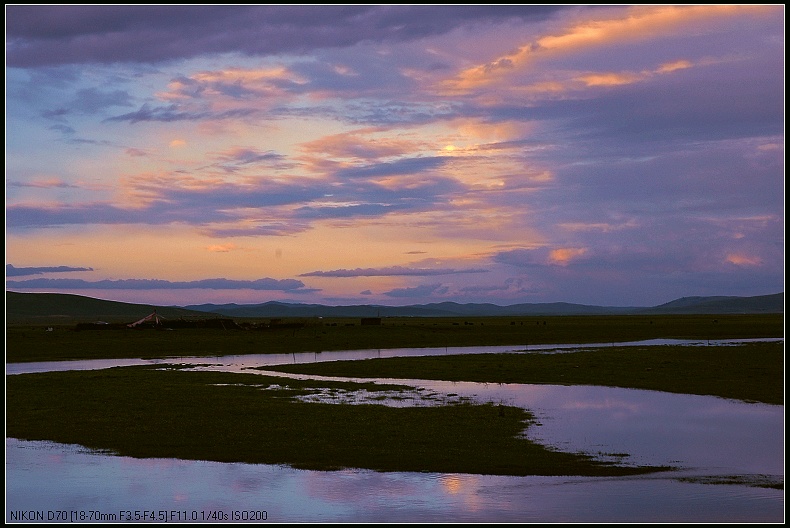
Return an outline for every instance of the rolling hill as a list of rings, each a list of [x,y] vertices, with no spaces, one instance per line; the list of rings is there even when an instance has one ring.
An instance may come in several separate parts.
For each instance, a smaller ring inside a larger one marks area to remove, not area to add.
[[[155,309],[160,316],[167,319],[217,316],[203,311],[195,311],[177,307],[160,307],[151,305],[127,303],[104,300],[72,294],[44,293],[22,293],[6,291],[6,324],[25,324],[29,323],[50,324],[73,324],[83,322],[133,322],[152,313]]]
[[[749,297],[718,296],[710,297],[686,297],[654,307],[623,307],[597,306],[566,303],[529,303],[504,306],[475,303],[463,304],[447,302],[396,307],[375,305],[331,306],[324,305],[274,302],[247,305],[227,304],[208,304],[185,306],[190,310],[207,311],[231,317],[409,317],[464,317],[487,316],[533,316],[659,314],[727,314],[750,313],[784,313],[784,293],[770,295]]]
[[[565,303],[530,303],[505,306],[477,303],[463,304],[447,302],[405,306],[362,305],[344,306],[274,302],[258,304],[206,304],[182,306],[158,306],[111,301],[71,294],[43,293],[22,293],[6,291],[6,324],[38,323],[43,324],[72,324],[80,322],[131,322],[150,314],[155,309],[160,316],[171,319],[216,317],[251,318],[324,317],[455,317],[522,316],[662,314],[695,314],[784,313],[784,292],[771,295],[747,297],[720,296],[700,297],[685,297],[655,307],[618,307],[596,306]]]
[[[747,297],[718,296],[714,297],[685,297],[651,308],[643,310],[639,313],[652,314],[726,314],[749,313],[784,313],[784,293],[770,295]]]

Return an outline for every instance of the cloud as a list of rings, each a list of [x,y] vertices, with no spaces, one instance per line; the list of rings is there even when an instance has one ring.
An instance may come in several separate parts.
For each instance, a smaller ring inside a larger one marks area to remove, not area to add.
[[[467,188],[453,178],[430,175],[407,175],[385,182],[347,181],[332,173],[322,179],[292,176],[280,179],[257,176],[238,180],[215,176],[200,177],[176,172],[139,175],[125,179],[125,192],[120,203],[101,202],[6,205],[6,219],[8,228],[38,228],[70,225],[121,224],[164,225],[180,222],[190,224],[214,236],[247,236],[294,233],[309,228],[312,222],[324,219],[341,218],[381,217],[396,211],[407,212],[422,211],[447,202],[450,196]],[[369,174],[390,173],[396,170],[390,165],[386,170],[370,170]],[[413,163],[406,162],[404,170],[417,170]]]
[[[585,248],[558,248],[551,251],[549,257],[549,261],[554,264],[565,265],[574,260],[586,254],[588,250]]]
[[[6,185],[13,187],[20,187],[41,188],[45,189],[50,188],[80,188],[80,186],[69,183],[57,178],[50,178],[45,180],[34,180],[26,182],[16,181],[8,181]]]
[[[218,161],[208,167],[217,167],[228,173],[234,173],[245,170],[256,169],[260,167],[267,167],[279,170],[294,168],[297,164],[289,161],[287,157],[271,150],[263,151],[253,147],[234,147],[218,153],[214,157]]]
[[[446,294],[449,290],[449,288],[438,283],[436,284],[430,284],[413,287],[399,288],[384,292],[384,295],[394,298],[412,298],[427,297],[435,295],[441,295]]]
[[[520,267],[544,266],[549,260],[550,250],[546,248],[536,248],[534,249],[513,249],[496,253],[491,259],[495,262]]]
[[[224,225],[222,224],[210,225],[200,228],[200,232],[206,236],[221,239],[235,237],[255,237],[286,236],[293,235],[310,229],[310,224],[306,222],[280,221],[263,221],[259,222],[253,220],[244,222],[240,225]]]
[[[403,155],[409,152],[413,152],[418,146],[417,142],[390,138],[385,135],[377,135],[378,129],[360,130],[352,132],[327,136],[302,144],[301,148],[307,153],[335,157],[368,160]]]
[[[506,279],[503,283],[488,285],[481,284],[459,287],[459,292],[465,295],[471,294],[476,295],[483,295],[483,298],[493,294],[492,298],[501,300],[504,294],[510,297],[515,296],[521,297],[526,294],[530,294],[535,292],[534,287],[530,286],[528,282],[522,278],[515,277]]]
[[[237,249],[237,245],[230,243],[229,244],[225,244],[211,245],[206,247],[206,250],[210,252],[229,252]]]
[[[443,34],[461,25],[475,25],[511,19],[542,20],[565,8],[561,6],[341,6],[68,6],[6,5],[6,63],[12,67],[36,67],[66,64],[137,62],[159,62],[211,54],[234,52],[250,55],[300,53],[320,47],[347,47],[363,41],[380,42],[395,42]]]
[[[241,165],[254,164],[264,162],[280,162],[285,159],[285,156],[276,153],[272,151],[260,151],[251,147],[236,147],[226,152],[220,154],[219,159],[225,162]]]
[[[317,277],[403,277],[386,289],[440,279],[450,288],[440,298],[557,298],[598,302],[593,296],[646,298],[714,286],[727,293],[763,278],[781,287],[783,255],[784,140],[783,7],[679,6],[379,6],[7,6],[8,121],[6,214],[9,261],[38,262],[43,252],[63,253],[48,237],[77,246],[102,244],[103,237],[154,236],[150,244],[181,247],[183,262],[209,266],[205,252],[254,247],[211,259],[250,268],[255,253],[299,246],[308,251],[320,233],[336,244],[277,262],[293,277],[310,270]],[[422,248],[437,260],[382,260],[377,248],[385,241],[392,257]],[[336,298],[359,296],[359,280],[331,281]],[[255,291],[216,294],[216,298],[253,298]],[[488,274],[454,276],[465,268],[490,269]],[[174,137],[188,141],[187,148],[167,149]],[[111,260],[131,265],[145,253]],[[356,260],[347,247],[365,248]],[[522,288],[503,282],[523,279]],[[50,255],[48,262],[72,260]]]
[[[298,208],[294,210],[294,217],[301,219],[316,220],[330,218],[349,218],[372,217],[380,217],[390,213],[409,208],[404,204],[372,203],[364,203],[342,202],[335,201],[327,202],[318,201]]]
[[[93,271],[93,268],[61,266],[49,267],[25,267],[17,268],[10,264],[6,264],[6,277],[17,276],[40,275],[46,273],[76,272],[83,271]]]
[[[373,164],[342,169],[335,172],[335,176],[342,179],[349,178],[368,178],[421,173],[439,168],[451,161],[451,157],[418,157],[416,158],[406,158],[391,162],[377,163]]]
[[[469,269],[413,268],[397,266],[380,268],[368,268],[342,269],[327,271],[317,271],[301,274],[302,277],[314,276],[325,277],[362,277],[385,276],[422,276],[445,275],[472,273],[484,273],[490,271],[485,269]]]
[[[150,122],[168,122],[191,121],[220,120],[250,117],[260,113],[260,109],[251,107],[243,108],[236,108],[222,111],[202,110],[193,110],[174,104],[163,106],[155,106],[145,103],[136,111],[114,116],[107,118],[104,122],[122,122],[126,121],[131,123]]]
[[[78,90],[74,100],[68,104],[69,109],[85,114],[91,114],[98,113],[107,108],[119,106],[122,107],[128,107],[132,106],[132,96],[127,92],[123,90],[104,91],[93,88],[87,88]]]
[[[76,134],[76,129],[70,126],[63,124],[57,124],[49,127],[50,130],[54,130],[59,132],[65,135],[71,135]]]
[[[6,228],[32,228],[51,227],[67,225],[114,224],[146,224],[167,223],[173,219],[168,220],[162,216],[154,214],[150,211],[143,210],[125,209],[108,203],[89,203],[73,205],[67,204],[45,205],[9,205],[6,209]]]
[[[558,103],[556,108],[565,107],[560,113],[577,112],[573,122],[585,136],[605,138],[609,144],[619,140],[624,146],[646,141],[654,143],[659,141],[670,142],[697,141],[756,136],[781,135],[783,104],[780,97],[782,76],[774,68],[739,68],[732,64],[711,64],[703,68],[682,70],[681,74],[657,76],[648,83],[639,83],[627,88],[613,89],[590,100]],[[739,87],[736,91],[731,90],[733,83]]]
[[[241,101],[253,99],[260,102],[285,97],[290,93],[298,94],[307,89],[308,81],[284,66],[279,65],[266,68],[245,68],[231,67],[219,70],[201,71],[188,77],[180,76],[169,82],[167,91],[156,93],[157,98],[164,101],[194,103],[205,101],[222,101],[226,102]]]
[[[726,258],[726,262],[733,264],[737,266],[758,266],[762,263],[762,259],[757,256],[752,256],[740,254],[729,254]]]
[[[304,288],[304,283],[294,279],[284,279],[280,280],[269,278],[253,280],[233,280],[221,278],[190,281],[172,281],[152,279],[129,279],[90,281],[75,279],[34,279],[22,281],[6,281],[7,287],[34,289],[58,289],[141,290],[172,290],[195,289],[226,290],[241,290],[239,289],[285,291],[294,293]]]
[[[772,9],[761,6],[751,6],[741,9],[735,6],[638,6],[622,9],[600,9],[600,16],[587,12],[585,17],[528,42],[524,42],[517,48],[483,63],[465,68],[454,77],[441,81],[439,89],[443,94],[486,94],[480,90],[484,88],[489,92],[494,88],[514,88],[523,94],[525,85],[532,91],[548,93],[567,90],[566,82],[552,78],[535,81],[542,61],[618,46],[626,47],[661,39],[669,39],[677,35],[687,35],[691,27],[697,31],[706,25],[715,25],[728,18],[734,20],[747,15],[758,17],[770,16]],[[602,86],[632,83],[643,78],[643,73],[611,74],[588,74],[583,78],[589,86]],[[688,62],[678,59],[659,68],[656,73],[665,73],[688,67]],[[520,75],[530,74],[530,80],[525,82]]]

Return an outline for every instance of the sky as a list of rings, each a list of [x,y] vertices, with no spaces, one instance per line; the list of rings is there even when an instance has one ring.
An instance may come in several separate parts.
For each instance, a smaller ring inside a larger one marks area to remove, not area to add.
[[[784,5],[647,5],[643,6],[483,5],[110,6],[6,5],[6,290],[69,293],[127,302],[169,305],[278,302],[399,305],[444,302],[510,304],[556,302],[611,306],[654,306],[687,296],[763,296],[784,291]]]

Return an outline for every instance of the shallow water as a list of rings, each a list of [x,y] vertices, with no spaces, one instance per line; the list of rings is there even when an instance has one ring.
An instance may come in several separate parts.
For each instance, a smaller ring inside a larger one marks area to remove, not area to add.
[[[45,362],[6,363],[6,375],[39,372],[73,370],[88,370],[108,368],[115,366],[124,366],[181,363],[215,363],[240,369],[262,366],[308,363],[327,361],[368,359],[391,357],[404,357],[515,352],[558,353],[580,349],[590,349],[615,346],[649,346],[672,345],[705,346],[719,346],[756,341],[782,341],[782,338],[772,339],[710,340],[684,340],[662,339],[617,343],[527,345],[523,347],[505,346],[488,346],[416,348],[373,349],[279,354],[255,354],[212,356],[184,356],[149,360],[132,358],[126,359],[53,361]]]
[[[426,396],[440,395],[517,405],[532,410],[541,425],[528,428],[529,438],[565,450],[607,455],[629,453],[622,463],[672,465],[680,470],[629,478],[515,477],[420,473],[382,473],[360,470],[332,472],[303,471],[277,466],[186,461],[167,459],[135,459],[91,453],[77,446],[6,439],[6,521],[19,521],[20,512],[40,513],[45,523],[51,512],[66,511],[102,522],[136,520],[180,521],[233,521],[233,512],[250,511],[273,522],[784,522],[784,491],[745,485],[752,480],[784,483],[784,408],[712,397],[599,387],[441,382],[413,380],[382,380],[408,383],[417,387],[411,401],[399,400],[393,404],[425,404]],[[376,357],[397,351],[364,351],[209,358],[196,358],[195,363],[214,363],[213,369],[250,372],[252,367],[286,363]],[[408,349],[402,355],[459,353],[454,349]],[[54,368],[107,368],[108,364],[69,362]],[[730,485],[702,484],[701,478],[734,478],[741,483]],[[513,347],[473,347],[475,353],[508,351]],[[342,395],[346,401],[369,402],[365,393]],[[21,365],[7,365],[7,373],[25,371]],[[27,371],[41,371],[42,365],[27,364]],[[535,352],[564,350],[559,345]],[[189,358],[177,358],[169,362],[190,363]]]
[[[268,465],[184,461],[169,459],[139,459],[91,454],[75,446],[6,439],[6,522],[12,521],[12,511],[41,512],[44,521],[50,513],[60,511],[104,521],[124,521],[139,511],[139,520],[182,520],[212,521],[209,511],[230,517],[238,511],[264,512],[269,522],[783,522],[783,491],[743,486],[685,483],[665,474],[633,478],[525,477],[422,473],[380,473],[363,470],[329,472],[307,471]]]

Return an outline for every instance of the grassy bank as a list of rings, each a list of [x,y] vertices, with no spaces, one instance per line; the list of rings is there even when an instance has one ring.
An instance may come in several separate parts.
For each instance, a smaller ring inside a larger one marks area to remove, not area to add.
[[[155,457],[282,464],[315,469],[354,467],[386,471],[425,471],[515,475],[625,475],[665,469],[624,467],[598,462],[586,456],[546,449],[519,436],[532,418],[526,410],[503,406],[462,404],[397,409],[378,405],[341,405],[300,402],[293,398],[320,388],[383,390],[385,386],[287,380],[256,375],[160,370],[150,367],[128,367],[96,371],[29,374],[6,376],[6,435],[16,438],[74,443],[136,457]],[[169,331],[120,329],[76,331],[70,327],[7,327],[6,346],[7,362],[138,357],[205,356],[375,348],[492,345],[525,346],[542,343],[613,343],[653,338],[722,339],[783,336],[783,319],[781,315],[712,316],[503,318],[463,319],[385,319],[382,325],[364,326],[357,320],[289,321],[290,326],[250,330],[187,329]],[[611,347],[557,354],[502,354],[383,359],[278,367],[282,370],[329,375],[507,383],[550,383],[603,385],[711,395],[776,404],[784,403],[784,342],[721,347],[707,346]],[[291,389],[261,388],[286,383]]]
[[[539,383],[597,385],[656,390],[678,393],[709,395],[774,404],[784,404],[784,342],[759,342],[730,346],[675,346],[609,347],[553,354],[490,354],[374,359],[362,361],[343,361],[270,367],[265,369],[286,372],[361,378],[394,378],[501,383]]]
[[[15,438],[73,443],[135,457],[158,457],[252,463],[286,464],[299,468],[328,469],[351,467],[387,471],[419,471],[514,475],[620,475],[637,474],[667,468],[623,467],[594,461],[586,456],[554,451],[525,440],[520,434],[532,418],[528,412],[511,406],[456,404],[432,407],[392,408],[379,405],[346,405],[303,403],[293,399],[317,387],[381,390],[387,387],[323,382],[287,380],[290,389],[261,387],[284,383],[283,379],[256,375],[158,370],[148,367],[126,367],[99,371],[65,372],[6,376],[6,435]]]
[[[163,330],[103,329],[76,331],[74,326],[10,326],[6,328],[6,362],[15,362],[142,357],[212,356],[237,354],[283,353],[356,349],[490,345],[526,346],[530,344],[571,343],[614,343],[656,338],[709,339],[784,337],[784,314],[761,315],[579,316],[543,317],[427,318],[384,318],[381,325],[360,325],[360,319],[305,319],[283,320],[288,324],[274,325],[253,330],[189,329]]]

